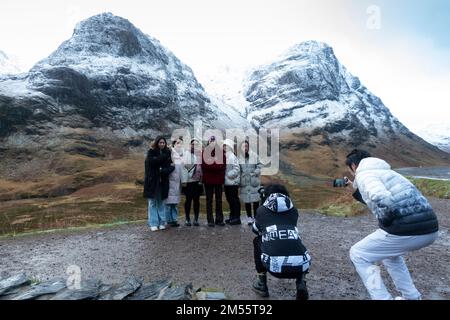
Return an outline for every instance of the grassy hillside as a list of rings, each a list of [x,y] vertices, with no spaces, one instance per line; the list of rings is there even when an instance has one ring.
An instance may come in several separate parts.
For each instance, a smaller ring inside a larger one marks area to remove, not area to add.
[[[450,181],[419,178],[418,178],[407,177],[425,196],[429,196],[444,199],[450,199]]]
[[[81,133],[75,137],[68,138],[56,149],[49,147],[32,150],[26,149],[0,149],[0,235],[21,233],[52,229],[82,227],[92,225],[147,220],[147,204],[142,195],[142,185],[138,183],[144,176],[144,167],[145,145],[134,148],[127,147],[127,141],[111,141]],[[332,180],[348,174],[343,162],[349,149],[346,145],[331,145],[326,136],[320,135],[305,138],[300,135],[294,135],[282,141],[280,161],[280,173],[276,176],[264,177],[263,183],[278,182],[287,186],[297,207],[301,209],[313,209],[326,214],[340,216],[351,216],[365,212],[366,208],[354,202],[349,191],[332,187]],[[449,199],[449,183],[439,181],[425,181],[416,178],[413,182],[427,195]],[[438,163],[439,159],[430,159],[419,154],[416,158],[410,157],[410,165],[424,159]],[[380,146],[375,155],[383,156],[385,146]],[[205,206],[204,197],[201,204],[201,212],[204,220]],[[183,218],[184,210],[180,208],[180,222]],[[228,206],[224,198],[224,210],[228,211]]]
[[[387,141],[368,141],[361,145],[356,146],[341,138],[333,137],[326,133],[322,132],[309,134],[293,132],[281,135],[281,158],[285,163],[289,163],[296,171],[306,172],[311,176],[339,177],[348,173],[345,164],[345,157],[353,148],[360,148],[369,151],[372,155],[386,160],[392,167],[397,168],[402,167],[437,166],[450,167],[450,154],[442,151],[417,137],[408,138],[402,137]]]

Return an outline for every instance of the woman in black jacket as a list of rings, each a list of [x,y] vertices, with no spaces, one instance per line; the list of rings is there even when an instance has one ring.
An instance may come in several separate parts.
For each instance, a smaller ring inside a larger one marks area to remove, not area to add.
[[[171,152],[167,145],[166,139],[162,137],[157,137],[152,144],[150,149],[147,154],[145,162],[144,197],[148,198],[148,223],[151,229],[151,231],[164,230],[166,222],[165,213],[165,206],[163,202],[168,197],[169,187],[169,175],[174,169],[171,159]]]

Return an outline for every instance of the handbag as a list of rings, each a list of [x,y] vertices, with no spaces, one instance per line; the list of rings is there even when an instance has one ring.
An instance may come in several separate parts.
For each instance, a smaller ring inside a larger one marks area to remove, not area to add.
[[[200,181],[202,176],[201,164],[195,164],[192,169],[193,169],[193,173],[192,174],[191,179],[195,181]]]

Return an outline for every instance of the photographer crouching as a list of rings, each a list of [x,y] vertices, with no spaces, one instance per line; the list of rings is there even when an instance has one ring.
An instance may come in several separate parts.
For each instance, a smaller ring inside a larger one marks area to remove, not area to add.
[[[361,202],[365,203],[378,220],[379,229],[354,245],[350,250],[350,258],[373,300],[392,300],[392,296],[387,290],[382,280],[379,268],[374,265],[378,262],[383,262],[397,289],[403,295],[397,300],[421,300],[421,295],[414,285],[407,267],[402,256],[407,253],[430,245],[438,238],[438,220],[430,204],[411,182],[391,169],[390,165],[383,160],[372,157],[368,152],[355,149],[347,156],[346,164],[355,178],[353,182],[349,179],[346,183],[356,189],[354,197]]]
[[[258,273],[257,278],[253,286],[253,290],[262,297],[269,297],[269,291],[267,285],[267,272],[278,278],[291,279],[296,279],[296,300],[308,300],[309,297],[305,279],[305,274],[309,271],[310,261],[311,259],[300,238],[297,226],[298,218],[298,212],[289,196],[287,189],[281,185],[270,185],[260,190],[261,198],[261,205],[257,210],[252,230],[258,236],[253,240],[255,266]]]

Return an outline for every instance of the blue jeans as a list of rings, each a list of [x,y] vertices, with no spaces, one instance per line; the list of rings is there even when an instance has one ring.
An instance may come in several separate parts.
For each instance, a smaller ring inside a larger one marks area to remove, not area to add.
[[[166,207],[166,221],[169,223],[173,222],[177,222],[178,210],[178,205],[176,204],[167,204]]]
[[[166,212],[164,202],[160,199],[159,195],[157,198],[152,199],[148,198],[148,223],[150,227],[157,227],[163,225],[165,225],[166,221],[166,215],[165,217]]]

